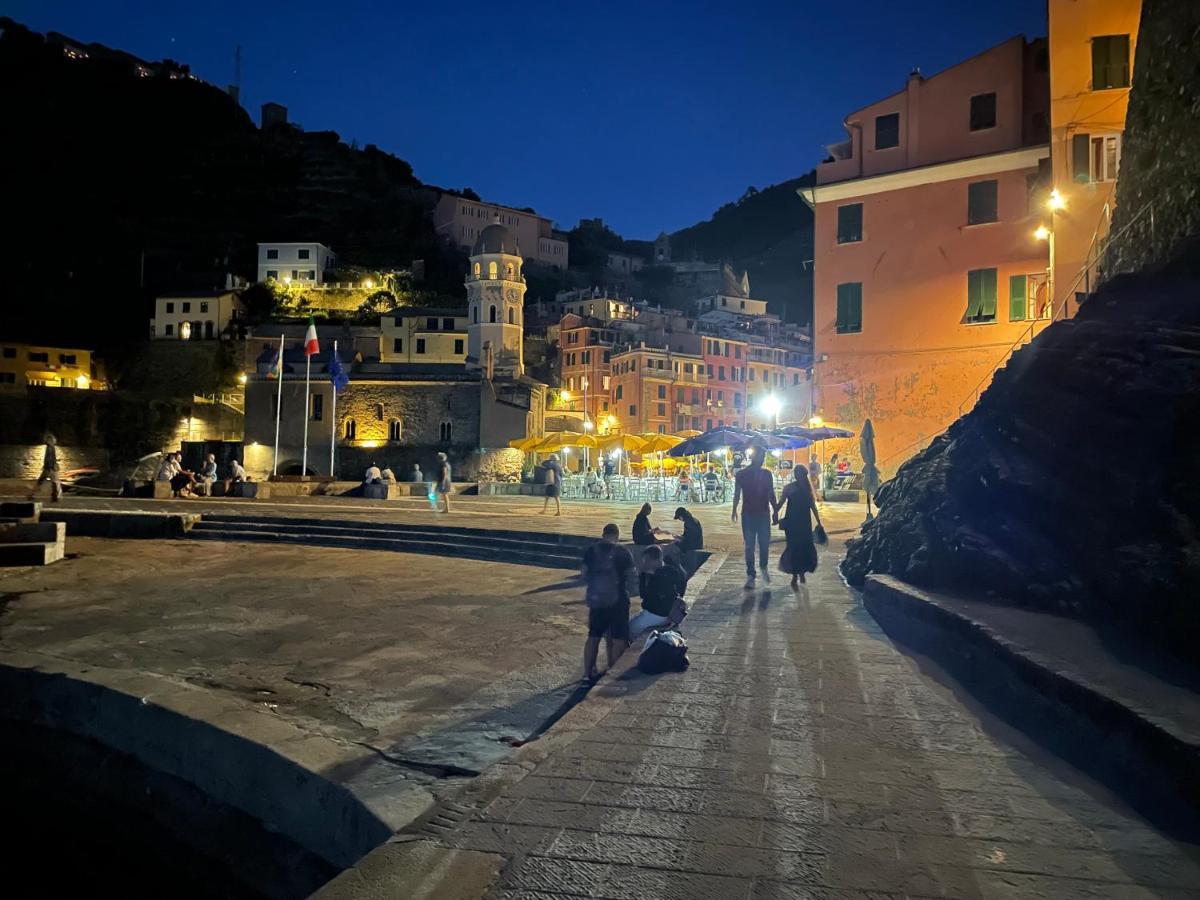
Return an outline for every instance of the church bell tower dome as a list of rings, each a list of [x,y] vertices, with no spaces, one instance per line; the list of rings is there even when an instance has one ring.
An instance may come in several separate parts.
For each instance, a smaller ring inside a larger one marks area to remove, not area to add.
[[[467,367],[502,377],[517,377],[523,374],[523,310],[526,285],[522,269],[523,263],[514,234],[497,220],[481,231],[472,249],[465,285],[468,297],[468,326]]]

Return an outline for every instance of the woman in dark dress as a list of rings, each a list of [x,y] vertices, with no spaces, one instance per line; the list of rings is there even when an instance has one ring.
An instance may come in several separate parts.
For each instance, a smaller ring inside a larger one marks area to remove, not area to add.
[[[815,516],[817,526],[821,524],[820,517],[806,470],[795,468],[793,481],[784,487],[779,498],[780,511],[786,505],[786,510],[781,517],[777,510],[775,519],[785,533],[786,549],[779,565],[782,571],[792,574],[791,586],[796,589],[798,582],[805,582],[805,573],[814,572],[817,566],[817,555],[814,541],[812,516]]]

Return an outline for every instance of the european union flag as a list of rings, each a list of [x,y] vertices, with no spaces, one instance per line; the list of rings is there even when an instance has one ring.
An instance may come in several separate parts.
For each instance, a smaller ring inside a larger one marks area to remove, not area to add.
[[[330,380],[334,387],[334,391],[339,391],[345,387],[350,381],[349,376],[342,365],[335,349],[332,354],[328,369]]]

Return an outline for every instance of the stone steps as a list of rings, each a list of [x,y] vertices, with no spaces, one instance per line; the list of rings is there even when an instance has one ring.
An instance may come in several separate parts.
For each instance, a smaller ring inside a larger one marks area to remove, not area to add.
[[[363,521],[336,521],[224,515],[205,516],[188,533],[188,538],[205,540],[274,542],[462,557],[552,568],[577,569],[584,549],[591,539],[575,536],[451,527],[409,525]]]

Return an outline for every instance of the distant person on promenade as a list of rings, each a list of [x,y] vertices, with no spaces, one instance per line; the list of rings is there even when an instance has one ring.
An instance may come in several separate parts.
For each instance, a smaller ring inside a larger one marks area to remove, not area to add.
[[[588,496],[592,498],[600,498],[604,496],[605,492],[605,487],[598,474],[590,465],[587,469],[585,477],[585,488]]]
[[[704,544],[703,529],[701,524],[687,508],[681,506],[675,511],[674,520],[683,522],[683,534],[676,539],[675,545],[679,552],[682,567],[689,576],[694,573],[698,566],[697,561],[697,554]]]
[[[634,561],[629,551],[618,544],[619,530],[617,525],[611,523],[604,526],[601,541],[588,547],[583,556],[582,568],[586,583],[586,603],[588,610],[588,636],[585,644],[583,665],[584,679],[593,683],[598,677],[596,666],[600,638],[605,638],[607,664],[610,669],[628,644],[630,596],[634,573]]]
[[[817,496],[821,488],[821,477],[822,471],[821,466],[816,455],[811,455],[807,470],[809,479],[814,495]]]
[[[684,571],[674,559],[665,557],[661,547],[655,546],[645,550],[638,580],[642,610],[629,621],[629,635],[632,640],[647,629],[678,625],[684,614],[681,602],[686,591],[688,579]]]
[[[411,483],[421,483],[424,479],[423,474],[420,469],[419,464],[414,463],[414,464],[407,477],[407,481]]]
[[[782,489],[775,519],[785,533],[786,547],[780,562],[781,570],[792,575],[791,588],[798,588],[798,582],[804,582],[806,573],[814,572],[817,566],[818,558],[813,536],[813,516],[818,526],[822,524],[810,481],[797,470],[794,480]],[[781,517],[778,512],[786,507],[786,511]]]
[[[553,453],[543,465],[546,474],[545,479],[545,498],[541,514],[547,514],[549,501],[554,500],[556,507],[556,516],[561,516],[561,504],[560,499],[562,480],[562,468],[557,456]]]
[[[838,454],[834,453],[826,464],[823,472],[824,488],[825,491],[830,491],[834,489],[835,481],[838,471]]]
[[[439,498],[444,512],[448,514],[450,510],[448,498],[452,487],[451,474],[451,467],[446,453],[438,451],[437,456],[438,461],[434,486],[435,496]],[[435,498],[435,511],[439,503]]]
[[[731,519],[737,523],[739,501],[743,501],[742,529],[747,577],[745,588],[752,589],[755,585],[755,544],[758,548],[759,564],[765,585],[770,583],[768,564],[771,534],[772,514],[777,512],[778,504],[775,496],[773,476],[763,466],[765,451],[761,444],[750,447],[748,465],[736,474]]]
[[[692,478],[688,468],[683,468],[678,477],[678,486],[675,499],[687,501],[690,497],[692,486]]]
[[[45,445],[42,468],[33,488],[29,494],[28,499],[32,501],[44,482],[49,480],[51,484],[51,500],[56,503],[61,500],[62,490],[59,465],[57,455],[57,441],[55,435],[48,432],[45,436]]]

